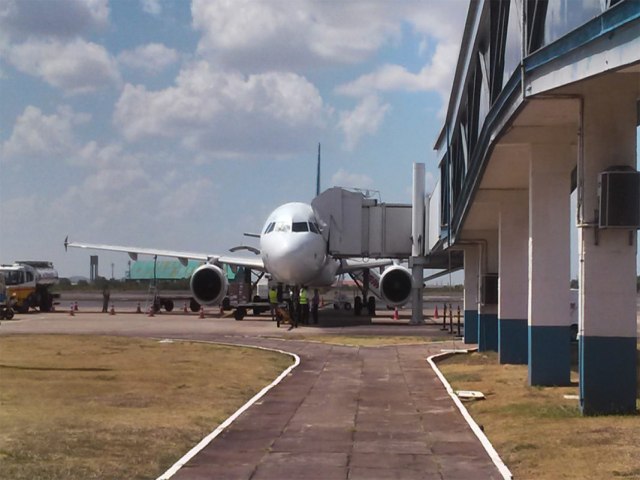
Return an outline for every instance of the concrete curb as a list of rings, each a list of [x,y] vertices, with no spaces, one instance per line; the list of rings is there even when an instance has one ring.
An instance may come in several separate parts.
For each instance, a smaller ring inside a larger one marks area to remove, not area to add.
[[[436,365],[434,359],[443,359],[458,353],[468,353],[476,349],[458,350],[446,351],[442,353],[433,355],[427,358],[427,361],[445,387],[449,395],[471,428],[473,432],[480,441],[485,450],[505,480],[513,480],[513,475],[498,454],[489,440],[458,397],[453,390],[451,386]]]
[[[300,357],[293,353],[277,349],[252,345],[229,343],[210,341],[199,341],[179,339],[173,339],[173,341],[184,341],[213,344],[217,345],[232,346],[251,348],[275,352],[288,355],[294,358],[294,364],[285,369],[273,382],[265,387],[233,414],[229,417],[213,431],[205,437],[165,472],[156,479],[158,480],[165,480],[169,479],[174,475],[188,462],[203,449],[230,425],[243,413],[260,399],[270,390],[279,383],[295,368],[300,364]]]

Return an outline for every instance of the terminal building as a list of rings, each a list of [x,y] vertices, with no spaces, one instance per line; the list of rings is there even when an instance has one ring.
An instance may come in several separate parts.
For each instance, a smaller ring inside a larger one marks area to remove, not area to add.
[[[636,412],[637,380],[636,260],[637,230],[640,225],[640,182],[637,170],[637,136],[640,90],[640,1],[511,0],[513,1],[471,1],[444,125],[436,143],[440,172],[439,182],[429,200],[428,255],[451,251],[464,252],[465,343],[478,343],[480,351],[497,351],[502,364],[528,364],[528,383],[533,386],[566,385],[570,383],[570,221],[578,227],[579,287],[579,367],[580,405],[584,415]],[[572,215],[569,200],[573,191],[577,199],[577,212]]]

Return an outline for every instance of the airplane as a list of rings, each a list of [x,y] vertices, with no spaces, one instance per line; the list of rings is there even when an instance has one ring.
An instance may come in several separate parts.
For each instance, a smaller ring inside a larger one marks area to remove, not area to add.
[[[228,281],[223,266],[242,267],[269,274],[272,280],[280,284],[289,286],[324,287],[331,286],[339,275],[369,268],[386,267],[379,279],[379,288],[382,299],[390,306],[401,306],[409,300],[411,292],[411,273],[408,269],[389,260],[337,259],[328,254],[327,239],[324,234],[323,224],[310,204],[293,202],[278,206],[268,217],[259,235],[250,235],[259,237],[259,250],[252,247],[237,247],[231,250],[247,249],[258,255],[252,257],[232,256],[113,245],[73,242],[67,237],[64,242],[65,249],[75,248],[121,252],[127,253],[132,260],[137,260],[139,255],[159,256],[176,258],[185,266],[190,259],[206,262],[195,270],[190,279],[190,287],[193,298],[202,306],[220,305],[227,293]]]
[[[257,255],[253,258],[123,246],[69,242],[68,235],[64,242],[65,251],[70,247],[97,250],[124,252],[134,261],[141,255],[159,256],[176,258],[186,267],[188,259],[206,262],[194,271],[190,280],[190,290],[197,304],[209,306],[222,303],[227,293],[228,281],[222,266],[242,267],[268,274],[272,280],[282,285],[297,288],[303,286],[314,288],[331,286],[340,275],[366,269],[386,267],[378,281],[378,289],[383,300],[390,307],[401,306],[410,299],[412,284],[412,275],[408,269],[388,259],[373,260],[337,259],[328,253],[328,228],[309,203],[291,202],[277,207],[267,218],[260,234],[244,234],[259,239],[259,249],[247,246],[233,247],[231,251],[247,250]],[[318,145],[316,196],[320,194],[320,143]],[[375,298],[369,296],[366,307],[372,315],[375,310]],[[362,285],[363,294],[367,293],[368,285]]]

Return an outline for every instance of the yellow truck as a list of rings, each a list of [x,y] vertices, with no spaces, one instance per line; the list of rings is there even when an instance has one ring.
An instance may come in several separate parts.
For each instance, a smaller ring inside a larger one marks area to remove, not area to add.
[[[51,311],[55,300],[59,295],[50,293],[50,288],[58,282],[58,274],[51,262],[41,261],[17,261],[10,265],[0,265],[0,273],[3,277],[6,288],[6,297],[11,300],[13,309],[21,313],[27,313],[30,308],[37,308],[43,312]]]

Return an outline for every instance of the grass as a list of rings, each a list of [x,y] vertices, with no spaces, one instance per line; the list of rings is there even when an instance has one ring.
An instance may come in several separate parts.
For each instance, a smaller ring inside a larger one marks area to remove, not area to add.
[[[486,400],[465,404],[478,424],[482,425],[485,433],[509,468],[517,479],[640,479],[640,450],[637,443],[640,438],[640,415],[618,416],[582,417],[577,401],[564,399],[565,394],[578,395],[578,387],[527,387],[527,366],[498,364],[497,354],[484,352],[451,357],[437,364],[455,390],[480,390],[486,395]],[[572,371],[572,379],[577,386],[577,373]]]
[[[25,335],[0,337],[0,479],[145,479],[157,477],[201,439],[292,363],[288,356],[254,349],[187,342],[161,343],[156,341],[111,337]]]

